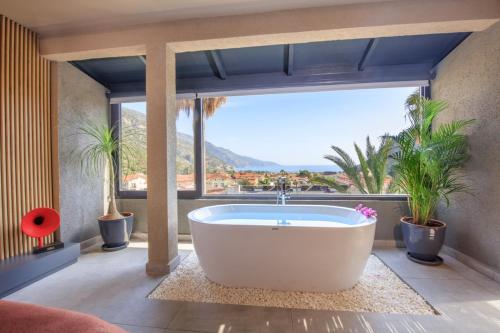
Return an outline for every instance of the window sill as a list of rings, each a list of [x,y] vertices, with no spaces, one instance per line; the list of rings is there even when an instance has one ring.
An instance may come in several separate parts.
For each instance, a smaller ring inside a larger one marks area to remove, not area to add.
[[[323,196],[319,195],[292,195],[291,199],[286,200],[290,202],[299,201],[385,201],[406,202],[408,198],[407,195],[397,194],[391,194],[375,195],[371,194],[361,195],[343,195],[339,194]],[[245,201],[249,200],[258,201],[276,201],[276,195],[209,195],[198,195],[193,191],[184,191],[182,192],[178,192],[178,199],[183,200],[238,200]],[[117,194],[117,199],[147,199],[147,192],[143,191],[123,191]]]
[[[407,202],[407,195],[396,194],[376,195],[336,195],[322,196],[304,195],[300,196],[292,194],[291,198],[287,199],[288,202],[301,201],[396,201]],[[247,200],[276,201],[276,195],[227,195],[204,195],[194,199],[209,200]]]
[[[337,194],[337,195],[320,196],[312,195],[295,195],[287,200],[291,202],[298,201],[397,201],[404,202],[408,200],[408,196],[401,194],[378,194],[344,195]],[[189,192],[183,193],[178,192],[177,199],[182,200],[242,200],[265,201],[276,201],[276,195],[244,195],[238,194],[216,195],[197,195]],[[147,193],[142,191],[138,191],[135,194],[132,190],[127,192],[122,192],[117,195],[117,199],[147,199]]]

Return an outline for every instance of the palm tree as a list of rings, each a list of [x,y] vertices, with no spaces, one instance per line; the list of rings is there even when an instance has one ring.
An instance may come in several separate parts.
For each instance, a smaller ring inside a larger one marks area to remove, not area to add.
[[[436,129],[432,128],[433,121],[447,106],[445,102],[432,100],[414,94],[407,100],[408,117],[410,121],[410,127],[399,134],[394,138],[399,150],[390,156],[395,160],[394,169],[396,176],[396,184],[402,191],[408,195],[408,201],[413,219],[413,223],[423,225],[429,224],[442,197],[449,205],[449,195],[453,193],[467,191],[466,186],[457,174],[458,170],[468,158],[468,149],[466,136],[461,132],[474,121],[472,120],[459,120],[443,124]]]
[[[203,113],[205,118],[209,118],[215,114],[216,110],[227,102],[227,98],[223,96],[219,97],[215,97],[203,98]],[[195,101],[192,99],[180,99],[182,100],[177,100],[176,107],[178,113],[182,111],[186,112],[188,116],[195,107]]]
[[[382,136],[380,145],[378,149],[372,144],[368,135],[366,142],[366,152],[364,155],[358,144],[354,144],[355,149],[359,162],[358,166],[351,157],[344,150],[337,146],[330,146],[335,151],[336,155],[327,155],[324,157],[338,165],[352,182],[355,187],[363,194],[380,194],[384,192],[384,184],[387,173],[387,163],[390,151],[392,147],[392,139],[388,136]],[[333,180],[320,177],[313,179],[317,182],[326,184],[344,193],[347,189]]]
[[[315,184],[325,185],[332,188],[341,193],[346,193],[349,187],[348,185],[338,183],[335,179],[331,178],[327,178],[322,176],[314,176],[311,180],[312,183]]]
[[[81,134],[87,137],[89,141],[82,149],[76,152],[82,168],[87,174],[93,176],[97,175],[102,171],[104,167],[108,167],[109,187],[108,210],[106,215],[101,219],[106,220],[113,220],[123,218],[123,216],[119,213],[116,205],[115,190],[115,171],[116,167],[114,155],[120,152],[123,161],[128,161],[130,157],[134,156],[136,151],[133,139],[135,133],[130,133],[120,139],[115,135],[116,127],[110,127],[106,124],[98,124],[90,123],[79,128]]]

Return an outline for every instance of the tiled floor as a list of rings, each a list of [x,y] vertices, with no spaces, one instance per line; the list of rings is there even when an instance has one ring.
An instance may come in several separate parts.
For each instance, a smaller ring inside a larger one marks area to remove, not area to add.
[[[421,266],[407,260],[402,249],[376,249],[375,253],[400,276],[442,313],[438,316],[415,316],[368,313],[297,310],[243,306],[150,300],[145,297],[162,279],[149,277],[144,273],[147,251],[140,242],[131,247],[120,252],[104,253],[95,251],[81,256],[78,263],[33,284],[11,295],[6,299],[22,301],[76,310],[96,315],[118,325],[131,332],[162,333],[216,332],[220,333],[235,332],[400,332],[416,333],[421,332],[457,333],[462,332],[500,332],[500,285],[477,273],[451,258],[444,256],[445,264],[438,267]],[[181,255],[187,255],[186,245],[180,244]]]

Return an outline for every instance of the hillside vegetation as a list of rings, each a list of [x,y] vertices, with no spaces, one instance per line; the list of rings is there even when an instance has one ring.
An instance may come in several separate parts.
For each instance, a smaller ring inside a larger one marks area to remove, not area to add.
[[[122,108],[122,136],[134,142],[136,149],[136,154],[131,160],[122,162],[122,170],[123,174],[130,174],[140,172],[146,174],[146,114],[127,108]],[[247,167],[272,166],[278,165],[272,162],[264,161],[237,154],[228,149],[216,146],[206,140],[205,145],[205,161],[207,168],[207,172],[222,171],[222,170],[229,171],[237,169],[243,169]],[[176,156],[177,172],[180,174],[189,174],[193,173],[194,163],[194,140],[192,136],[188,134],[177,132],[177,149]]]

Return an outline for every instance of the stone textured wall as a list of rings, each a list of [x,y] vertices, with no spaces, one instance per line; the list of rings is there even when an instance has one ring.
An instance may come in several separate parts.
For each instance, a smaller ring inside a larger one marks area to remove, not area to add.
[[[147,199],[120,199],[117,201],[118,209],[122,212],[130,212],[134,213],[134,224],[133,233],[148,233],[147,216]]]
[[[500,267],[500,99],[500,23],[497,24],[485,31],[472,34],[439,65],[436,78],[432,83],[432,98],[447,101],[449,107],[439,118],[435,125],[457,119],[476,119],[476,123],[468,131],[470,143],[471,157],[464,169],[465,180],[471,187],[474,195],[461,194],[454,197],[449,208],[441,206],[437,216],[448,224],[446,244],[451,247],[483,263],[498,271]]]
[[[355,207],[358,203],[362,203],[377,210],[379,217],[377,224],[375,238],[378,240],[386,240],[388,241],[401,240],[401,235],[399,225],[399,220],[401,216],[408,214],[407,202],[383,200],[385,201],[348,201],[320,200],[297,201],[293,200],[290,204],[323,205],[335,205],[349,207]],[[266,200],[243,200],[229,199],[225,200],[215,199],[201,199],[197,200],[183,199],[178,199],[178,226],[179,234],[190,234],[189,225],[187,214],[192,210],[203,207],[212,205],[233,204],[250,204],[254,203],[261,204],[275,204],[274,200],[264,201]],[[147,233],[147,222],[146,199],[120,199],[119,206],[122,211],[130,211],[135,213],[135,221],[134,232]]]
[[[99,235],[99,230],[96,218],[103,215],[106,204],[106,189],[104,176],[91,177],[82,173],[79,163],[75,159],[74,153],[85,144],[87,139],[78,134],[78,127],[90,121],[98,123],[106,123],[108,119],[108,100],[105,94],[105,88],[83,73],[68,63],[58,63],[58,100],[59,134],[60,192],[61,236],[62,241],[69,242],[80,242]]]

